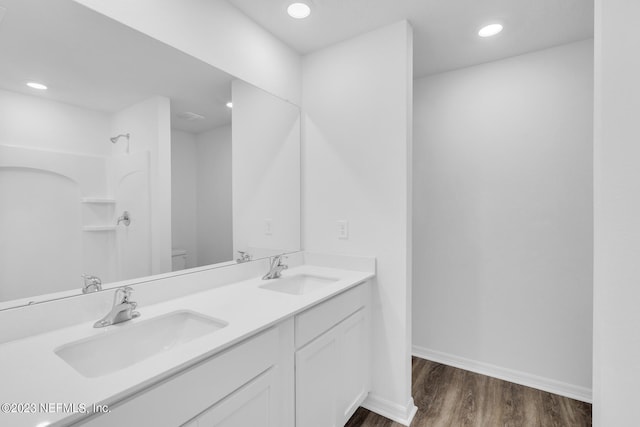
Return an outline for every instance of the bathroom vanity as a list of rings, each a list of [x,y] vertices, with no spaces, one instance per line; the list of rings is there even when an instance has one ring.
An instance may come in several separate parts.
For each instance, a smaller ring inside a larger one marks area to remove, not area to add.
[[[38,408],[34,413],[0,413],[0,424],[16,426],[74,425],[93,426],[272,426],[276,427],[344,425],[369,392],[371,279],[375,274],[372,260],[370,271],[350,270],[333,262],[292,265],[278,279],[268,280],[255,277],[146,306],[139,304],[140,318],[103,328],[93,328],[92,321],[0,344],[0,369],[3,380],[18,386],[0,390],[1,402],[77,404],[79,410],[73,413],[60,409],[47,413]]]

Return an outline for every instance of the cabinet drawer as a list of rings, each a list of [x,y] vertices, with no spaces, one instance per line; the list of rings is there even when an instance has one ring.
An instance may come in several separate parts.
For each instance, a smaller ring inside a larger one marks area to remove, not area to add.
[[[95,427],[152,425],[158,427],[173,427],[184,424],[197,414],[210,407],[213,402],[219,401],[266,370],[277,364],[279,355],[279,337],[277,329],[271,329],[206,360],[120,403],[110,406],[110,413],[100,415],[78,425]]]
[[[277,416],[273,410],[274,402],[278,397],[274,392],[276,377],[273,367],[264,373],[201,414],[192,421],[181,427],[281,427],[278,423]]]
[[[315,338],[331,328],[367,304],[368,288],[370,286],[368,282],[364,282],[355,287],[316,306],[296,316],[295,321],[295,345],[296,349],[300,348]]]

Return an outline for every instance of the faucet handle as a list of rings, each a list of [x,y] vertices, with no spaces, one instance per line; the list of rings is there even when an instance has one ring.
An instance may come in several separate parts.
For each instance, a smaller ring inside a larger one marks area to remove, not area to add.
[[[92,275],[82,274],[81,276],[84,280],[84,284],[82,290],[84,294],[91,292],[96,292],[102,290],[102,283],[100,278]]]
[[[131,319],[136,318],[140,316],[140,312],[134,310],[137,308],[137,302],[129,302],[131,313]]]
[[[239,263],[247,262],[252,260],[252,258],[251,254],[245,251],[238,250],[239,257],[236,261]]]
[[[281,255],[276,255],[270,258],[270,268],[272,269],[279,264],[281,260],[280,259]]]
[[[130,302],[129,299],[130,298],[133,291],[132,287],[127,286],[125,287],[116,289],[116,291],[114,297],[114,305]],[[120,293],[121,294],[123,295],[119,298]]]
[[[84,279],[85,285],[92,284],[101,284],[101,279],[98,277],[93,275],[83,274],[80,276]]]
[[[127,286],[123,288],[121,288],[123,292],[123,302],[129,302],[129,298],[130,298],[133,291],[133,290],[131,287]]]

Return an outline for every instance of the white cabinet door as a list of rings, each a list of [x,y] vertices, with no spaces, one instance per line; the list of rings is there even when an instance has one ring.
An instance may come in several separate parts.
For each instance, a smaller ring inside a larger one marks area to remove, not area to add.
[[[362,402],[369,391],[369,334],[367,313],[365,309],[361,309],[296,352],[296,427],[339,427],[344,425]]]
[[[278,404],[277,400],[278,396],[274,393],[275,383],[274,369],[270,369],[200,415],[194,420],[187,424],[188,427],[277,427],[281,426],[277,418],[278,411],[273,408]]]
[[[340,353],[339,360],[341,373],[339,379],[338,409],[341,426],[345,424],[366,397],[370,388],[370,377],[369,362],[370,358],[369,335],[367,312],[363,309],[348,318],[339,325],[338,345]]]
[[[310,343],[296,353],[296,427],[337,427],[337,402],[338,392],[337,388],[339,371],[338,356],[338,334],[334,328]]]

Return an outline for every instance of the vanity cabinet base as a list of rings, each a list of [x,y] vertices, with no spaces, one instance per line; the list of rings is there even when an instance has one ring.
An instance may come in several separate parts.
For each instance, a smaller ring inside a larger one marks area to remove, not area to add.
[[[369,299],[370,293],[368,284],[363,284],[302,314],[297,318],[296,326],[308,328],[307,321],[313,317],[314,330],[318,330],[320,324],[332,326],[308,343],[308,334],[302,333],[302,328],[296,329],[296,338],[303,338],[306,344],[296,351],[295,363],[296,367],[296,427],[341,427],[345,424],[364,400],[370,389],[370,354]],[[346,315],[346,319],[336,320]]]
[[[71,425],[90,427],[134,426],[175,427],[339,427],[344,425],[366,397],[370,389],[370,334],[371,284],[366,281],[230,348],[109,406],[111,412],[90,417]]]
[[[287,379],[294,374],[286,372],[292,370],[291,363],[286,363],[287,355],[283,353],[282,341],[288,339],[293,347],[293,322],[289,320],[241,343],[123,401],[110,406],[111,413],[98,415],[74,425],[90,427],[135,426],[173,427],[180,426],[225,426],[292,427],[292,422],[288,421],[286,400],[293,400],[293,387]],[[261,420],[257,423],[245,424],[251,420]]]

